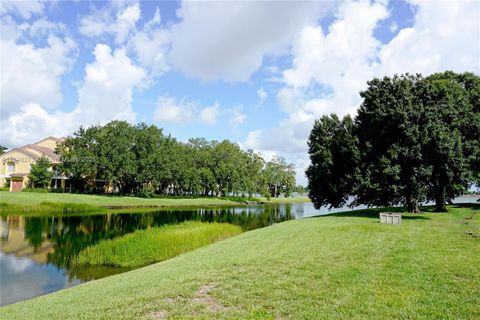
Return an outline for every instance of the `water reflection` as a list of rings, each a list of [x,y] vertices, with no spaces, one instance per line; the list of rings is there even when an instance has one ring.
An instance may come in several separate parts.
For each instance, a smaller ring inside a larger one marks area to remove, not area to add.
[[[241,226],[244,231],[251,230],[303,216],[305,208],[303,204],[254,206],[231,208],[171,209],[145,213],[113,213],[96,215],[70,216],[22,216],[10,215],[0,218],[1,253],[0,260],[0,299],[1,305],[18,301],[87,281],[103,277],[128,270],[123,268],[103,267],[78,267],[72,264],[72,260],[81,250],[102,240],[114,238],[137,230],[194,220],[194,221],[231,223]]]
[[[330,210],[323,208],[319,210],[314,209],[311,203],[299,204],[261,205],[231,208],[169,209],[146,213],[114,213],[98,215],[34,217],[26,217],[11,215],[0,217],[0,305],[16,302],[91,280],[126,271],[127,269],[108,267],[76,267],[71,264],[72,259],[77,255],[79,251],[104,239],[110,239],[142,229],[191,220],[207,222],[224,222],[239,225],[246,231],[293,219],[348,210],[346,207]],[[457,199],[457,203],[477,201],[475,198]]]

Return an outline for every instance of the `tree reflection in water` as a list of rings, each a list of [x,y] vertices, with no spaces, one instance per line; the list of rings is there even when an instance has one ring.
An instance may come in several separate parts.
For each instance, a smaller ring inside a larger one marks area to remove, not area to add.
[[[206,222],[219,222],[235,224],[241,226],[244,231],[260,228],[280,222],[294,219],[303,215],[303,206],[297,206],[290,204],[268,205],[231,208],[171,209],[145,213],[113,213],[98,215],[41,217],[24,217],[24,235],[29,244],[36,250],[41,247],[44,242],[48,241],[54,249],[47,253],[47,262],[67,271],[70,279],[76,278],[85,281],[99,278],[116,273],[123,272],[129,269],[106,267],[77,267],[72,264],[72,260],[80,251],[88,246],[93,245],[104,239],[110,239],[142,229],[183,222],[192,220]]]

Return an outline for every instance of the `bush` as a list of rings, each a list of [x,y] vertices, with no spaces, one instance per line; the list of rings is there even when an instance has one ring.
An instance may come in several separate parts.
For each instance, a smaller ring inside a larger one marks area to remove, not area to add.
[[[150,198],[154,196],[155,189],[150,185],[145,185],[147,186],[143,186],[140,191],[135,195],[139,196],[137,197]]]
[[[60,188],[51,188],[49,192],[54,193],[64,193],[64,189]]]
[[[46,193],[50,192],[50,190],[46,188],[26,188],[21,190],[23,191],[21,192],[25,192],[40,193]]]
[[[10,188],[6,186],[4,187],[0,187],[0,191],[9,191],[10,189]]]

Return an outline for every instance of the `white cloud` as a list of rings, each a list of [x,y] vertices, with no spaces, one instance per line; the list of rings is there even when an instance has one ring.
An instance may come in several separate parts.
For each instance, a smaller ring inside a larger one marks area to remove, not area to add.
[[[121,48],[112,52],[110,46],[103,44],[97,44],[94,50],[95,61],[85,67],[85,73],[84,84],[79,90],[79,103],[77,107],[73,112],[75,117],[79,117],[83,120],[81,124],[96,122],[102,123],[107,122],[113,119],[119,119],[135,122],[135,114],[132,109],[131,105],[134,88],[141,88],[146,74],[145,70],[140,67],[135,65],[127,55],[125,49]]]
[[[106,35],[113,35],[116,45],[125,45],[127,49],[127,53],[136,59],[137,63],[148,72],[148,76],[144,82],[144,88],[151,87],[154,83],[156,78],[166,73],[169,69],[167,62],[167,52],[170,47],[170,30],[160,26],[161,20],[161,15],[160,10],[157,6],[152,18],[141,26],[137,26],[142,17],[142,14],[139,3],[117,2],[111,2],[103,8],[99,10],[93,7],[93,12],[83,17],[80,22],[79,32],[86,37],[105,39],[101,38]]]
[[[268,96],[267,92],[265,91],[263,87],[261,87],[261,88],[257,90],[257,95],[259,100],[259,104],[263,104],[267,98]]]
[[[13,13],[18,15],[24,19],[28,20],[33,16],[42,14],[44,11],[44,3],[41,1],[36,1],[14,0],[5,0],[0,2],[0,14],[3,15],[9,13]]]
[[[130,33],[134,31],[138,20],[140,19],[141,15],[140,7],[138,3],[127,5],[121,2],[112,2],[101,10],[96,10],[91,14],[83,17],[80,22],[79,32],[83,35],[89,37],[96,37],[108,34],[114,35],[116,44],[122,44],[127,38]]]
[[[166,59],[166,53],[169,47],[170,35],[168,31],[161,29],[153,30],[147,29],[147,30],[136,32],[129,41],[129,48],[131,48],[135,54],[140,65],[148,70],[152,78],[160,76],[167,72],[169,69]]]
[[[328,2],[252,2],[248,1],[226,2],[196,2],[184,1],[177,14],[182,21],[172,27],[172,49],[170,57],[175,67],[189,76],[208,81],[222,79],[228,81],[245,81],[262,65],[263,57],[269,54],[277,54],[286,48],[297,32],[304,26],[318,18],[324,9],[331,6]]]
[[[27,103],[19,108],[17,112],[6,118],[2,117],[0,130],[1,144],[3,145],[16,147],[33,142],[47,136],[62,136],[68,133],[72,129],[70,125],[71,121],[71,117],[67,114],[59,111],[50,113],[36,103]]]
[[[339,6],[335,22],[330,26],[326,36],[320,26],[306,26],[293,45],[293,66],[283,72],[284,87],[277,93],[277,100],[281,109],[290,115],[272,129],[251,131],[244,144],[256,150],[275,150],[293,160],[298,168],[306,161],[307,147],[306,142],[314,118],[333,112],[342,115],[349,113],[354,116],[361,100],[358,93],[366,87],[366,81],[379,76],[408,72],[413,73],[419,72],[425,75],[446,70],[459,72],[470,71],[480,74],[480,45],[478,41],[480,30],[479,20],[480,8],[476,2],[415,2],[417,9],[413,27],[403,29],[388,43],[383,45],[373,37],[373,30],[379,21],[386,18],[388,14],[385,3],[373,3],[362,1],[343,4]]]
[[[49,112],[38,103],[26,103],[8,117],[2,116],[0,134],[3,144],[9,146],[16,146],[34,141],[40,138],[50,135],[56,135],[61,136],[71,134],[81,125],[86,126],[99,123],[103,124],[114,119],[126,120],[134,123],[136,117],[131,105],[134,89],[141,87],[146,73],[142,68],[135,66],[125,53],[125,49],[117,49],[113,53],[108,45],[98,43],[93,52],[96,60],[86,66],[83,84],[78,90],[79,102],[75,109],[71,112]]]
[[[232,114],[231,116],[230,123],[233,127],[235,127],[243,123],[244,123],[245,120],[247,116],[242,111],[243,107],[241,106],[236,106],[230,110]]]
[[[398,24],[396,22],[392,22],[390,25],[389,29],[391,33],[395,33],[398,29]]]
[[[257,130],[249,133],[245,142],[245,147],[260,151],[263,153],[267,151],[271,152],[275,151],[285,155],[300,154],[305,154],[307,146],[306,138],[310,132],[314,119],[314,118],[311,114],[301,111],[289,115],[289,117],[283,120],[275,127],[265,130]]]
[[[445,70],[451,70],[459,72],[469,71],[480,74],[480,5],[474,1],[444,2],[412,1],[417,7],[414,25],[410,28],[402,29],[392,41],[381,48],[379,55],[380,63],[375,74],[414,73],[429,74]]]
[[[219,112],[219,103],[214,103],[213,105],[202,108],[200,108],[196,102],[188,101],[184,99],[178,101],[173,97],[166,95],[158,98],[154,118],[157,121],[161,123],[186,124],[187,123],[198,122],[210,125],[215,124],[217,120]]]
[[[297,177],[301,181],[305,181],[303,169],[298,173],[298,168],[303,168],[307,157],[307,140],[315,118],[323,114],[334,112],[342,114],[352,113],[356,110],[360,98],[358,93],[373,73],[369,70],[371,59],[378,51],[381,43],[373,37],[373,31],[377,23],[388,15],[387,10],[384,4],[364,2],[355,2],[341,5],[336,15],[336,20],[329,28],[326,36],[320,26],[306,26],[293,45],[293,61],[292,68],[283,71],[283,79],[285,86],[277,93],[277,100],[281,109],[288,113],[288,117],[280,122],[277,126],[269,129],[251,132],[245,143],[249,147],[262,152],[274,150],[292,160],[297,168]]]
[[[195,104],[191,102],[187,102],[183,101],[177,102],[174,97],[167,96],[163,96],[158,98],[154,118],[157,121],[163,123],[187,123],[192,121],[194,112],[196,108]]]
[[[216,103],[211,106],[207,107],[206,107],[201,110],[199,115],[200,121],[206,124],[210,124],[211,125],[216,123],[219,111],[219,105],[220,104]]]
[[[37,47],[30,43],[25,43],[17,41],[27,33],[37,37],[41,33],[46,34],[42,30],[48,29],[53,32],[58,27],[45,20],[39,20],[30,25],[25,23],[17,26],[8,16],[2,18],[2,27],[7,26],[7,35],[0,40],[0,57],[1,75],[0,80],[2,117],[8,116],[23,105],[30,102],[36,102],[48,108],[54,108],[62,101],[61,84],[61,77],[68,72],[73,64],[77,52],[75,42],[68,37],[59,38],[50,31],[45,46]]]

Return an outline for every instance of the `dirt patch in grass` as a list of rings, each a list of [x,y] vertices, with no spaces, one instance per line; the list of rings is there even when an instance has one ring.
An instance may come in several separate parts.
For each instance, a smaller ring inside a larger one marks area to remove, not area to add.
[[[146,317],[153,319],[166,319],[168,314],[166,311],[160,310],[162,311],[149,312],[151,313],[146,314]]]
[[[224,311],[228,309],[227,307],[219,303],[215,298],[210,295],[210,291],[219,285],[217,284],[219,283],[209,283],[199,288],[196,293],[194,297],[193,302],[203,305],[210,311],[215,313]]]

